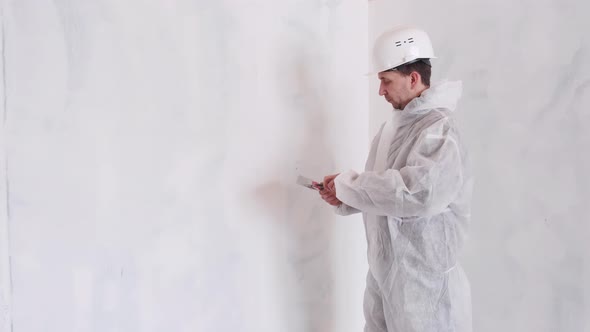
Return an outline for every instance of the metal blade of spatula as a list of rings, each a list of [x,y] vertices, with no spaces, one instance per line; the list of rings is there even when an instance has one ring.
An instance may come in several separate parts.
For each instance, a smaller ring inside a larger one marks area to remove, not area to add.
[[[296,183],[305,187],[310,188],[308,189],[318,190],[318,186],[321,189],[323,189],[323,185],[322,183],[318,183],[317,187],[314,187],[313,184],[314,181],[310,179],[300,175],[297,178],[297,179]]]

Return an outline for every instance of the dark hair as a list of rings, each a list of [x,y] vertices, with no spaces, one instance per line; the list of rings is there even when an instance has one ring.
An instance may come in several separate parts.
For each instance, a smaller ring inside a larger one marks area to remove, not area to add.
[[[414,71],[421,75],[421,79],[423,84],[429,87],[430,86],[431,70],[431,66],[428,59],[421,59],[421,60],[402,65],[397,67],[396,70],[400,72],[402,75],[406,76],[410,75]]]

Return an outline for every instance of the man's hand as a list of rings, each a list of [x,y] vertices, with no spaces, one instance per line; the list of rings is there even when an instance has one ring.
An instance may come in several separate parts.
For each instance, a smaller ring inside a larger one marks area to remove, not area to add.
[[[336,189],[335,191],[334,179],[341,173],[337,173],[339,174],[329,175],[324,177],[324,182],[323,180],[324,188],[325,189],[327,189],[334,192],[335,195]]]
[[[338,206],[343,203],[336,197],[336,191],[335,187],[334,180],[339,174],[335,174],[324,177],[323,189],[319,191],[321,198],[329,204],[334,206]]]
[[[323,200],[327,202],[329,204],[333,206],[338,206],[342,204],[342,202],[336,198],[336,197],[335,193],[329,192],[328,190],[324,190],[319,192]]]

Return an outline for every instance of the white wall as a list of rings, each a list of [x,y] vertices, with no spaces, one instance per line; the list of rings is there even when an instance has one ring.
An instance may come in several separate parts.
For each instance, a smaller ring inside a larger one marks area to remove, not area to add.
[[[471,235],[462,261],[473,285],[474,331],[590,331],[590,266],[588,205],[590,198],[590,82],[590,24],[587,18],[590,6],[586,1],[466,1],[395,1],[377,0],[369,3],[370,42],[387,28],[400,24],[412,24],[422,27],[430,33],[438,59],[433,62],[434,78],[463,79],[464,93],[457,115],[475,164],[476,180]],[[370,86],[371,134],[388,113],[388,106],[377,94],[377,80],[372,77]]]
[[[366,268],[364,235],[360,216],[337,219],[312,191],[293,185],[298,172],[318,179],[334,171],[363,167],[368,145],[367,90],[367,4],[362,2],[321,1],[133,1],[3,0],[2,4],[2,63],[0,153],[0,331],[26,332],[39,331],[360,331],[363,325],[362,298]]]

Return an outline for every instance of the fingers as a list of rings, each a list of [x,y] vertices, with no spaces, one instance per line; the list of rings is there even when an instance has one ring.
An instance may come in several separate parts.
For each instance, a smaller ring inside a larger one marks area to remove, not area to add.
[[[334,180],[340,173],[332,175],[325,176],[324,178],[324,187],[333,191],[335,190],[335,187]]]
[[[323,197],[323,200],[327,203],[331,205],[336,205],[336,206],[341,204],[342,202],[335,197],[331,196],[329,197]]]
[[[337,175],[329,175],[324,177],[324,185],[326,186],[331,183],[332,183],[334,179]]]
[[[328,183],[327,188],[330,191],[335,192],[335,183],[332,179],[332,181]]]
[[[324,191],[320,191],[320,196],[325,200],[332,198],[336,198],[336,196],[332,193],[329,192],[325,190]]]
[[[323,190],[319,192],[323,200],[327,202],[328,204],[336,206],[340,205],[342,202],[334,195],[336,194],[327,190]]]
[[[336,198],[333,198],[326,200],[327,203],[333,206],[337,206],[341,204],[342,202]]]
[[[339,174],[335,174],[333,175],[329,175],[324,177],[323,184],[323,188],[316,187],[314,182],[315,187],[319,189],[320,197],[329,204],[334,206],[338,206],[343,203],[336,197],[336,192],[334,180]]]

